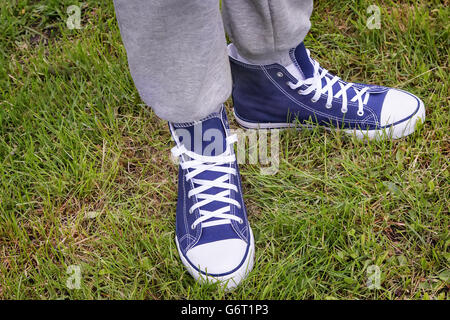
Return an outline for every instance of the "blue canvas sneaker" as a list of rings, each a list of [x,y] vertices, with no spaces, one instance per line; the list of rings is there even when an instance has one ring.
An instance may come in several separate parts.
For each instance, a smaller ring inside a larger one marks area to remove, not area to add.
[[[233,146],[237,139],[235,135],[229,135],[229,126],[225,110],[223,105],[220,112],[212,114],[198,122],[188,123],[169,123],[170,130],[176,145],[172,150],[173,156],[180,160],[178,191],[178,198],[176,216],[176,244],[182,261],[192,276],[199,281],[219,282],[228,289],[235,288],[253,267],[254,251],[254,239],[247,218],[246,208],[243,201],[240,175]]]
[[[343,130],[360,138],[380,138],[384,137],[399,138],[410,134],[414,132],[417,121],[425,121],[425,110],[423,102],[415,96],[405,91],[379,86],[354,83],[347,83],[320,66],[312,57],[302,42],[297,48],[292,49],[290,53],[292,64],[285,67],[279,64],[263,65],[250,64],[241,57],[233,44],[229,45],[228,49],[232,68],[234,113],[238,123],[245,128],[279,128],[295,126],[306,127],[321,125],[328,129],[332,128]]]

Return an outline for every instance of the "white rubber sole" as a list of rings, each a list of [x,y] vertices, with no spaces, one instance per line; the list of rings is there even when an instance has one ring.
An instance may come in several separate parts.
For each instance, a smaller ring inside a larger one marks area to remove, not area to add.
[[[360,130],[356,129],[350,130],[346,129],[332,128],[321,126],[327,130],[332,131],[330,130],[342,131],[350,135],[354,135],[360,139],[384,139],[382,138],[398,139],[407,136],[415,131],[416,125],[419,120],[423,123],[425,120],[425,110],[424,103],[420,100],[419,110],[408,120],[389,127],[377,130]],[[287,128],[310,129],[317,127],[319,125],[304,125],[296,123],[258,123],[246,121],[238,117],[233,108],[233,112],[236,120],[239,125],[247,129],[282,129]]]
[[[242,264],[240,268],[234,272],[220,277],[216,276],[206,275],[196,270],[186,259],[181,252],[177,238],[175,237],[177,247],[181,261],[193,278],[201,283],[218,283],[222,286],[227,290],[231,290],[238,286],[241,281],[246,278],[248,274],[252,269],[254,264],[254,260],[255,250],[253,233],[250,227],[250,246],[246,260]]]

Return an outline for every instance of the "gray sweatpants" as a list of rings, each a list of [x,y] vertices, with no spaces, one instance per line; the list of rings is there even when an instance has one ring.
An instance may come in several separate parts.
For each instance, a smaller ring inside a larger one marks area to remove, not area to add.
[[[218,110],[220,106],[231,95],[231,79],[229,62],[227,54],[224,27],[242,57],[253,63],[262,64],[277,63],[286,64],[290,61],[289,50],[302,42],[310,27],[310,18],[314,0],[222,0],[222,14],[217,0],[114,0],[116,14],[123,42],[127,52],[130,71],[136,86],[143,101],[152,108],[160,118],[173,122],[188,122],[198,120]]]

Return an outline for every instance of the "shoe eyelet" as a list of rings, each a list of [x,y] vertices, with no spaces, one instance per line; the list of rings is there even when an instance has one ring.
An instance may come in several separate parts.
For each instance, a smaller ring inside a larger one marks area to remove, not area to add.
[[[358,116],[362,117],[364,115],[364,111],[358,111],[357,114]]]
[[[325,108],[326,106],[326,109],[331,109],[332,107],[332,105],[330,104],[326,104]]]
[[[281,78],[282,77],[285,75],[281,72],[277,72],[277,74],[276,75]]]
[[[300,95],[304,95],[302,93],[302,90],[298,90],[298,94]]]
[[[315,103],[319,100],[313,99],[311,99],[312,104],[313,103]]]
[[[348,110],[346,109],[341,109],[341,112],[345,114],[345,112],[346,114]]]
[[[239,224],[243,224],[243,219],[240,219],[239,222]]]
[[[194,225],[191,225],[191,230],[195,230],[195,229]]]

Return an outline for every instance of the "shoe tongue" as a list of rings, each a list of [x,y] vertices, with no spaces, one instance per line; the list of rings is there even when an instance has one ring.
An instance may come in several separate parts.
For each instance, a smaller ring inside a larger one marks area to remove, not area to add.
[[[297,63],[305,78],[309,78],[313,77],[314,73],[314,68],[309,57],[305,46],[303,42],[297,46],[297,47],[294,52],[294,56]]]
[[[211,115],[207,118],[193,124],[173,124],[176,135],[182,145],[187,149],[201,155],[210,156],[216,156],[226,152],[226,132],[228,123],[225,110],[222,110],[221,113]],[[203,229],[203,236],[199,243],[215,241],[225,239],[238,238],[230,224],[226,224]],[[195,179],[208,180],[212,181],[224,175],[224,173],[207,170],[195,176]],[[229,204],[218,201],[214,201],[201,207],[201,210],[214,211],[225,206],[230,206]],[[217,187],[211,187],[202,193],[215,195],[227,189]],[[213,221],[219,219],[214,217],[206,221]],[[200,186],[194,182],[194,187]],[[223,164],[222,166],[229,166],[229,164]],[[220,234],[216,233],[220,230]]]
[[[208,156],[216,156],[220,155],[226,151],[226,129],[224,123],[227,116],[223,114],[217,113],[218,114],[213,114],[202,120],[194,123],[184,124],[174,124],[176,138],[180,141],[180,145],[184,145],[186,149],[199,155]],[[225,173],[207,170],[196,175],[194,179],[207,180],[213,180],[221,177]],[[225,205],[224,203],[216,203],[214,202],[202,207],[202,209],[214,211],[216,209]],[[202,193],[216,194],[226,189],[215,187],[211,187]],[[229,164],[223,164],[220,166],[229,166]],[[194,183],[195,187],[199,186]]]
[[[212,117],[207,119],[190,125],[182,124],[174,124],[175,133],[179,140],[180,144],[184,145],[186,149],[200,155],[209,156],[216,156],[222,154],[226,149],[226,132],[224,126],[220,117]]]

